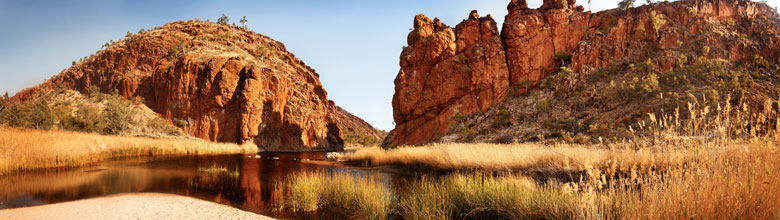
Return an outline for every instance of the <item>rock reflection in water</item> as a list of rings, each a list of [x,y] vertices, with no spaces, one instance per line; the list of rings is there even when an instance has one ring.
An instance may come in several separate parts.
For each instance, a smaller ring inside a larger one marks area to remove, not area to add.
[[[294,172],[311,172],[315,171],[334,172],[351,172],[359,176],[376,175],[390,184],[390,176],[379,172],[359,170],[322,161],[326,153],[264,153],[257,155],[248,155],[136,158],[105,162],[90,167],[62,170],[51,170],[10,175],[0,177],[0,209],[31,206],[77,200],[121,193],[144,192],[154,192],[178,194],[221,203],[264,215],[279,216],[272,212],[273,202],[279,199],[278,190],[274,190],[274,180],[280,179]]]

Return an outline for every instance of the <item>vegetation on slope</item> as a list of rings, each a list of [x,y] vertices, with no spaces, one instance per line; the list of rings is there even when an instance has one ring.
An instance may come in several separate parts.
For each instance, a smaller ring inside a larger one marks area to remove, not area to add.
[[[625,60],[587,75],[576,74],[565,66],[542,82],[536,90],[516,96],[484,113],[468,116],[456,116],[456,122],[452,125],[450,134],[442,137],[439,141],[506,143],[562,139],[568,142],[585,144],[618,141],[632,135],[649,113],[658,115],[674,114],[681,119],[695,118],[697,114],[689,109],[694,108],[714,112],[725,104],[753,110],[747,117],[757,117],[762,114],[769,119],[776,119],[780,91],[776,85],[780,80],[780,67],[758,55],[740,62],[729,62],[724,60],[707,58],[707,46],[675,55],[677,62],[673,68],[664,70],[656,65],[652,58],[637,62]],[[516,92],[534,85],[512,87]]]
[[[339,120],[339,127],[341,128],[342,134],[346,147],[361,147],[378,146],[387,134],[387,132],[375,128],[363,120],[340,107],[337,107],[336,112],[336,116]]]
[[[5,110],[0,111],[0,123],[14,127],[22,127],[46,130],[53,129],[104,134],[109,135],[165,137],[170,136],[183,136],[182,132],[142,104],[142,100],[129,101],[116,94],[106,94],[98,92],[97,88],[93,87],[87,97],[75,91],[63,89],[53,90],[27,102],[10,104]]]

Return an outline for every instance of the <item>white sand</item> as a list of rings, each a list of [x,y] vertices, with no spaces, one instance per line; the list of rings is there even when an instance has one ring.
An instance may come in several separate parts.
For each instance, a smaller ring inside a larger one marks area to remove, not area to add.
[[[34,207],[0,210],[0,219],[109,219],[273,219],[268,217],[245,211],[224,205],[183,196],[155,193],[132,193],[61,203]]]

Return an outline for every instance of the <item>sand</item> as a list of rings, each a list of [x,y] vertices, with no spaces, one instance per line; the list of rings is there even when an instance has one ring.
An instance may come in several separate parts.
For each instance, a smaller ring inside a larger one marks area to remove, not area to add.
[[[14,209],[0,210],[0,219],[119,219],[273,219],[268,217],[245,211],[228,206],[184,196],[155,193],[132,193],[61,203],[32,207],[27,207]]]

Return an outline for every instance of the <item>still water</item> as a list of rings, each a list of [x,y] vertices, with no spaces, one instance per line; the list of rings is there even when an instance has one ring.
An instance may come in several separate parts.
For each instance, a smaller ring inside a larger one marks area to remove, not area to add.
[[[273,212],[274,203],[280,198],[278,191],[274,189],[275,181],[295,172],[348,172],[358,177],[371,176],[391,186],[395,175],[389,173],[346,166],[324,161],[326,153],[261,153],[257,155],[188,156],[130,158],[103,162],[89,167],[61,170],[52,170],[22,173],[0,177],[0,209],[4,209],[40,205],[84,199],[122,193],[145,192],[167,193],[188,196],[232,206],[244,210],[274,217],[289,218],[309,218],[313,216],[295,216],[289,213]]]

